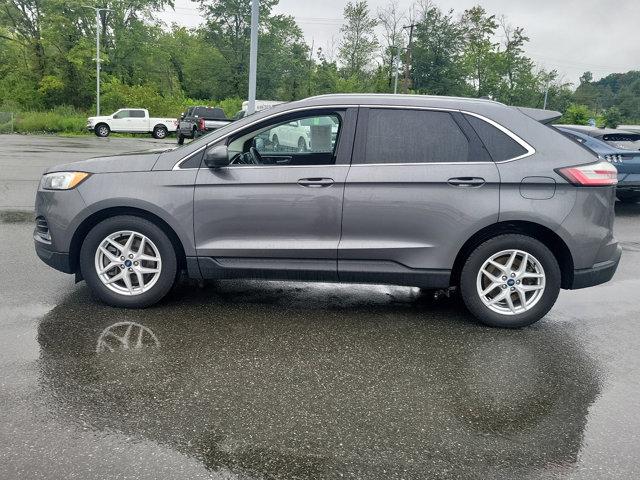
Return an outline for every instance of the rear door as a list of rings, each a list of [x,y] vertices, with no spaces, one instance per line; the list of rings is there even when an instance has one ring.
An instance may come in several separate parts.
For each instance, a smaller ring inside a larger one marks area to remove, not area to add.
[[[145,110],[139,109],[130,110],[130,120],[129,124],[131,131],[136,132],[147,132],[151,130],[149,123],[149,119]]]
[[[337,280],[337,250],[340,237],[344,184],[349,168],[357,115],[357,108],[345,109],[323,109],[278,116],[242,130],[226,140],[232,164],[221,169],[199,168],[194,197],[194,232],[201,271],[206,277],[215,278],[234,276],[324,280]],[[301,151],[272,141],[274,132],[281,131],[282,126],[301,119],[320,119],[319,123],[331,124],[334,119],[340,124],[337,140],[332,140],[331,125],[315,130],[314,148]],[[250,152],[252,148],[258,152],[258,159]]]
[[[346,181],[343,211],[342,235],[338,253],[339,279],[347,281],[367,281],[424,286],[448,286],[450,273],[455,257],[466,240],[483,227],[497,221],[499,213],[499,174],[496,166],[469,124],[459,112],[422,109],[378,107],[360,110],[352,165]]]

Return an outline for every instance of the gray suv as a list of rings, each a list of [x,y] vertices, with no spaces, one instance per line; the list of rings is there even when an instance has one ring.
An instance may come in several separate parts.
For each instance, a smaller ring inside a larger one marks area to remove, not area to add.
[[[249,278],[407,285],[433,289],[456,287],[468,309],[481,321],[491,326],[518,327],[533,323],[548,313],[561,289],[579,289],[611,280],[622,253],[613,235],[616,168],[548,126],[559,113],[511,107],[493,101],[441,97],[374,95],[327,95],[284,104],[240,120],[172,151],[103,157],[54,167],[44,174],[36,199],[35,247],[40,258],[53,267],[85,280],[97,299],[116,307],[146,307],[164,298],[182,272],[195,279]]]

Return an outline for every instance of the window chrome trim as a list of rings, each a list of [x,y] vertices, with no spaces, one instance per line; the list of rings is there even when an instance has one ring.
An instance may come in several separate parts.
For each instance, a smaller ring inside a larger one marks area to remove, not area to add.
[[[524,148],[527,152],[519,156],[505,160],[489,162],[425,162],[403,163],[376,163],[348,164],[353,166],[388,165],[435,165],[439,164],[443,165],[460,164],[458,165],[471,164],[501,164],[519,160],[533,155],[537,152],[534,147],[507,128],[491,119],[480,114],[461,109],[437,107],[405,105],[389,105],[367,104],[362,105],[350,104],[343,104],[339,105],[333,104],[331,105],[318,105],[301,107],[281,112],[265,117],[256,120],[230,132],[205,145],[187,156],[176,162],[172,170],[189,170],[198,168],[199,167],[180,168],[181,164],[199,152],[218,142],[227,138],[244,129],[265,121],[282,116],[298,112],[303,112],[308,110],[329,109],[364,108],[387,109],[418,110],[453,112],[457,112],[473,116],[486,122],[504,133],[517,143]],[[294,167],[287,165],[282,165],[278,168],[289,167]],[[252,168],[264,168],[264,166],[257,166]],[[325,167],[332,165],[316,165]],[[249,168],[237,166],[236,168]],[[302,167],[312,167],[310,165]]]
[[[490,124],[504,133],[517,143],[524,148],[527,152],[519,156],[504,160],[493,162],[498,164],[510,162],[528,157],[536,153],[535,148],[510,130],[498,123],[482,115],[472,112],[461,110],[460,112],[480,119]]]

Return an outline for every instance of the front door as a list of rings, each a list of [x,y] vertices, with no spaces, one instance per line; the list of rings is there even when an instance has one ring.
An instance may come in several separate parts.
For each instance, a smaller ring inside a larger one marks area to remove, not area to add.
[[[110,127],[113,132],[130,132],[131,123],[130,110],[124,109],[125,110],[120,110],[114,113],[110,122]]]
[[[200,167],[196,182],[194,202],[194,231],[201,272],[207,278],[252,277],[323,280],[335,280],[337,276],[337,249],[340,236],[344,185],[349,168],[357,109],[333,110],[324,109],[278,116],[242,130],[225,140],[231,160],[230,166],[214,169]],[[273,134],[290,123],[302,119],[313,126],[309,128],[310,141],[305,149],[273,141]],[[338,136],[332,135],[331,125],[338,124]]]
[[[499,171],[469,124],[459,112],[396,108],[363,108],[360,112],[352,165],[345,186],[342,238],[339,247],[339,279],[346,281],[364,281],[432,287],[445,287],[449,285],[451,269],[458,252],[466,240],[483,227],[497,221],[499,212]]]

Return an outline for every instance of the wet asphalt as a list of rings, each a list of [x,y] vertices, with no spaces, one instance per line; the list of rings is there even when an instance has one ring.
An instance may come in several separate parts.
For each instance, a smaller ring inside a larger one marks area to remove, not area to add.
[[[455,298],[437,300],[416,289],[398,287],[250,281],[213,282],[203,285],[182,282],[161,305],[136,312],[106,307],[93,300],[85,284],[45,266],[36,258],[32,244],[32,215],[24,205],[0,211],[0,478],[235,479],[361,479],[492,478],[630,479],[640,477],[640,205],[617,205],[616,233],[625,250],[616,278],[607,284],[582,291],[563,291],[554,309],[533,327],[515,331],[490,329],[476,324]],[[35,157],[15,147],[8,156],[5,140],[30,143],[29,137],[0,136],[0,163],[14,175],[32,183],[49,159],[44,149],[57,149],[55,139],[34,137],[41,151]],[[5,201],[17,203],[19,190],[4,171],[0,180]],[[68,148],[67,158],[104,145],[91,138]],[[147,148],[147,140],[126,139],[118,148]]]

